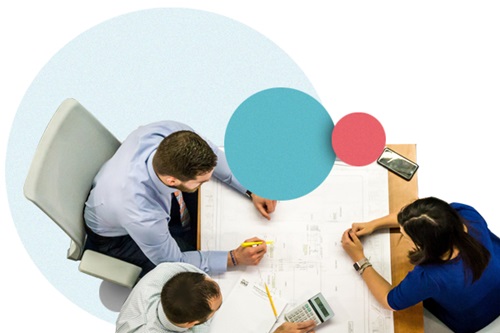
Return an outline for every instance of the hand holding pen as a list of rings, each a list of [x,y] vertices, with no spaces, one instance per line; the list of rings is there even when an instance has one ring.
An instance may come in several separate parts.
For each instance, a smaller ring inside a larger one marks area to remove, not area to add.
[[[267,251],[267,246],[266,241],[256,237],[254,237],[244,241],[239,247],[234,250],[230,251],[228,255],[228,266],[245,265],[255,265],[259,264],[262,259]]]
[[[264,243],[268,245],[273,244],[273,241],[245,241],[239,246],[243,247],[247,247],[251,246],[254,247],[260,245]]]

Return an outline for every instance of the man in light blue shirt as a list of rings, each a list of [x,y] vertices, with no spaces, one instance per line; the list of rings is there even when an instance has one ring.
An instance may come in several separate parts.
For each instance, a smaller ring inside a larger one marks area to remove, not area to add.
[[[116,333],[163,332],[195,332],[200,333],[209,331],[209,321],[222,304],[222,296],[218,284],[207,276],[204,272],[189,264],[181,263],[162,263],[143,277],[133,289],[123,305],[116,322]]]
[[[211,320],[223,303],[222,295],[218,284],[202,271],[191,265],[183,263],[162,263],[142,278],[133,289],[122,307],[116,322],[116,333],[172,333],[176,332],[203,333],[209,332]],[[310,320],[304,322],[294,323],[286,322],[277,328],[273,333],[314,333],[315,322]],[[245,311],[249,309],[241,309]]]
[[[163,121],[139,127],[127,137],[112,158],[105,163],[94,179],[91,191],[85,206],[84,215],[88,237],[86,247],[132,263],[142,267],[144,275],[161,262],[186,262],[212,274],[220,273],[237,264],[250,265],[258,264],[266,252],[266,243],[253,247],[238,248],[230,251],[195,251],[197,207],[197,190],[202,184],[210,179],[212,175],[243,195],[248,195],[261,214],[269,220],[277,202],[260,197],[245,189],[234,177],[230,171],[224,153],[218,147],[202,138],[189,126],[173,121]],[[191,222],[181,221],[180,207],[175,197],[180,191],[190,216]],[[262,241],[257,238],[252,238],[245,241]]]

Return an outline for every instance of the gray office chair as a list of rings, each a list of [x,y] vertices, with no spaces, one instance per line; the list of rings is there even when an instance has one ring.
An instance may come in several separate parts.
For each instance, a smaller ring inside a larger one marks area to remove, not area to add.
[[[66,258],[76,261],[80,260],[79,271],[126,287],[132,288],[136,282],[141,271],[140,267],[106,255],[89,250],[83,251],[86,235],[83,216],[84,205],[89,193],[93,179],[103,163],[109,159],[121,144],[99,121],[74,99],[65,99],[56,111],[44,132],[36,150],[24,187],[24,195],[53,220],[71,239],[70,245]]]

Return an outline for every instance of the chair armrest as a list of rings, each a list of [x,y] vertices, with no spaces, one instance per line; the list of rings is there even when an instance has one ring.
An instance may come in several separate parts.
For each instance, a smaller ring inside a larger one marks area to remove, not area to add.
[[[86,250],[83,255],[78,269],[82,272],[101,279],[112,282],[119,285],[131,288],[135,285],[142,270],[142,268],[133,264],[111,257],[107,255],[90,250]]]

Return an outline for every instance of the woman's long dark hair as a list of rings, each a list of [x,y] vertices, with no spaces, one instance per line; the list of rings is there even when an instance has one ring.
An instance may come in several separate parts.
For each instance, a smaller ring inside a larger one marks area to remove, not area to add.
[[[398,222],[403,228],[406,233],[412,240],[416,246],[415,250],[410,251],[409,256],[410,262],[415,265],[420,264],[443,263],[450,259],[453,253],[455,246],[460,252],[460,256],[464,263],[465,275],[472,273],[472,283],[480,278],[490,259],[490,253],[483,245],[464,230],[464,221],[458,213],[445,201],[432,197],[417,200],[402,209],[397,216]],[[448,253],[449,257],[443,259],[443,255]]]

